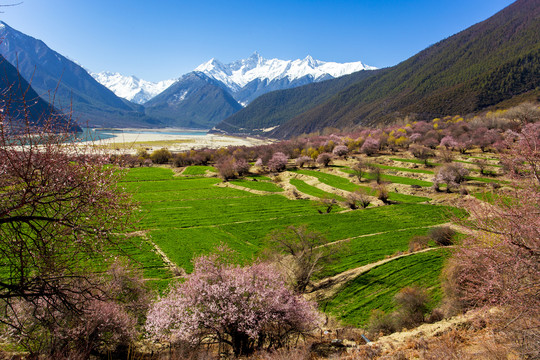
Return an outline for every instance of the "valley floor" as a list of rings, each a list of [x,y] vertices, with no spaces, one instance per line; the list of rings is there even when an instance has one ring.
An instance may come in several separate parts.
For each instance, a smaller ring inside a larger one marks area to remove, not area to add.
[[[111,151],[116,151],[120,150],[123,153],[135,154],[139,149],[143,148],[151,151],[165,147],[174,152],[179,152],[194,149],[200,149],[207,148],[214,149],[231,146],[256,146],[270,143],[270,140],[251,137],[241,137],[210,134],[188,134],[179,132],[178,134],[163,131],[148,129],[144,129],[144,131],[137,132],[132,129],[119,129],[122,130],[129,130],[129,132],[121,132],[113,133],[114,137],[106,139],[81,142],[80,145],[96,145]]]

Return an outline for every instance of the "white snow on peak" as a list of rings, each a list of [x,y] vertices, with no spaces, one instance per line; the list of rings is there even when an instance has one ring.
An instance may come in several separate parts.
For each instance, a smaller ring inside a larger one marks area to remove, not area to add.
[[[265,80],[269,82],[286,78],[291,81],[307,76],[311,76],[314,81],[320,81],[325,79],[338,77],[362,70],[372,70],[377,68],[366,65],[359,61],[357,62],[344,63],[328,62],[317,60],[308,55],[303,59],[292,60],[266,59],[255,51],[249,58],[236,61],[229,64],[224,64],[214,58],[198,66],[195,70],[201,72],[214,79],[220,81],[226,85],[234,92],[238,91],[250,82],[256,79]]]
[[[94,73],[90,73],[91,76],[100,83],[108,88],[118,96],[139,104],[143,104],[166,89],[176,81],[173,79],[156,82],[152,82],[141,79],[134,76],[127,76],[114,72],[104,71],[106,72]]]

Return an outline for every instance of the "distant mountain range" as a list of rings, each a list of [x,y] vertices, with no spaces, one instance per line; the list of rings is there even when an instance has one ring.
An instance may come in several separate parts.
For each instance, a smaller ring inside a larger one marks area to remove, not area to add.
[[[94,79],[112,91],[119,97],[123,98],[137,104],[143,104],[160,93],[162,92],[176,81],[175,79],[165,80],[158,82],[153,82],[140,79],[134,76],[125,76],[115,72],[107,72],[93,73],[89,73]]]
[[[333,80],[334,86],[326,86],[326,82],[263,95],[244,109],[228,118],[216,126],[216,130],[232,133],[253,134],[266,128],[265,136],[284,138],[329,128],[352,129],[359,125],[372,125],[389,122],[408,116],[418,119],[431,119],[439,116],[471,113],[492,107],[529,99],[540,100],[540,0],[518,0],[492,17],[438,43],[431,46],[398,65],[373,72],[352,84],[343,79]]]
[[[289,61],[274,59],[265,59],[255,52],[247,59],[240,60],[226,65],[215,59],[209,61],[197,67],[194,71],[183,76],[159,95],[144,104],[146,111],[148,115],[159,120],[169,126],[199,128],[211,128],[229,116],[240,110],[251,101],[261,95],[276,90],[286,89],[329,79],[365,69],[375,69],[360,62],[341,64],[315,60],[310,57],[300,60]]]
[[[236,61],[229,64],[223,64],[219,60],[213,59],[199,66],[194,70],[203,73],[226,86],[237,101],[244,106],[259,96],[270,91],[286,89],[299,86],[331,79],[363,70],[372,70],[377,68],[366,65],[361,62],[343,63],[327,62],[316,60],[309,56],[304,59],[291,60],[267,59],[255,52],[249,58]]]
[[[144,104],[146,113],[153,118],[157,118],[166,125],[172,127],[195,128],[207,129],[211,128],[220,121],[226,118],[241,109],[242,107],[229,93],[223,84],[199,72],[192,72],[185,75],[164,91]]]

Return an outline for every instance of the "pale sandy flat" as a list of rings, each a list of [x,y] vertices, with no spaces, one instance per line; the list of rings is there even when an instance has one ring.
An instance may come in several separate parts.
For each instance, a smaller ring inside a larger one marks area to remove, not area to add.
[[[172,151],[184,151],[194,149],[211,148],[213,149],[230,146],[252,146],[266,144],[270,142],[269,140],[249,137],[237,137],[213,134],[198,135],[184,134],[174,134],[141,132],[139,133],[117,133],[115,137],[107,139],[94,141],[81,142],[80,145],[93,145],[109,147],[113,150],[118,148],[128,152],[135,152],[142,147],[153,150],[165,147]]]

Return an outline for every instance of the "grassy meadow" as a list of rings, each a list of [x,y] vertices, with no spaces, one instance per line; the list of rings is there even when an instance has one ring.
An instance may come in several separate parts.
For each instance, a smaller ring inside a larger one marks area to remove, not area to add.
[[[342,250],[337,260],[329,265],[317,278],[332,276],[408,250],[409,240],[416,235],[424,235],[433,227],[447,222],[457,209],[426,203],[430,198],[393,192],[390,197],[395,203],[385,206],[371,206],[367,209],[351,211],[339,206],[334,207],[330,213],[320,213],[320,202],[287,197],[282,186],[263,176],[230,181],[231,186],[212,176],[214,169],[210,167],[193,166],[176,175],[171,168],[155,167],[130,169],[120,186],[133,195],[140,208],[140,218],[135,228],[145,236],[133,238],[134,245],[127,250],[142,266],[144,275],[157,288],[163,291],[174,276],[170,268],[177,267],[189,273],[193,270],[191,261],[195,256],[211,252],[220,244],[224,244],[236,251],[240,263],[248,263],[262,255],[267,246],[265,238],[268,233],[293,225],[306,225],[309,230],[321,232],[333,247],[336,242]],[[437,293],[436,280],[442,266],[442,255],[438,250],[430,254],[420,254],[394,260],[369,272],[342,286],[337,294],[323,305],[325,311],[336,316],[345,323],[362,325],[372,309],[388,303],[384,309],[391,305],[391,296],[402,287],[412,283],[427,284]],[[300,174],[312,177],[333,188],[348,192],[363,188],[372,193],[372,188],[351,182],[345,167],[338,175],[322,171],[306,170],[292,170],[290,175]],[[302,193],[318,198],[332,198],[342,202],[344,197],[291,177],[288,183]],[[419,181],[401,176],[386,176],[387,180],[402,184],[418,184]],[[415,268],[423,266],[424,259],[429,259],[424,272]],[[421,277],[422,272],[429,274],[428,278]]]

